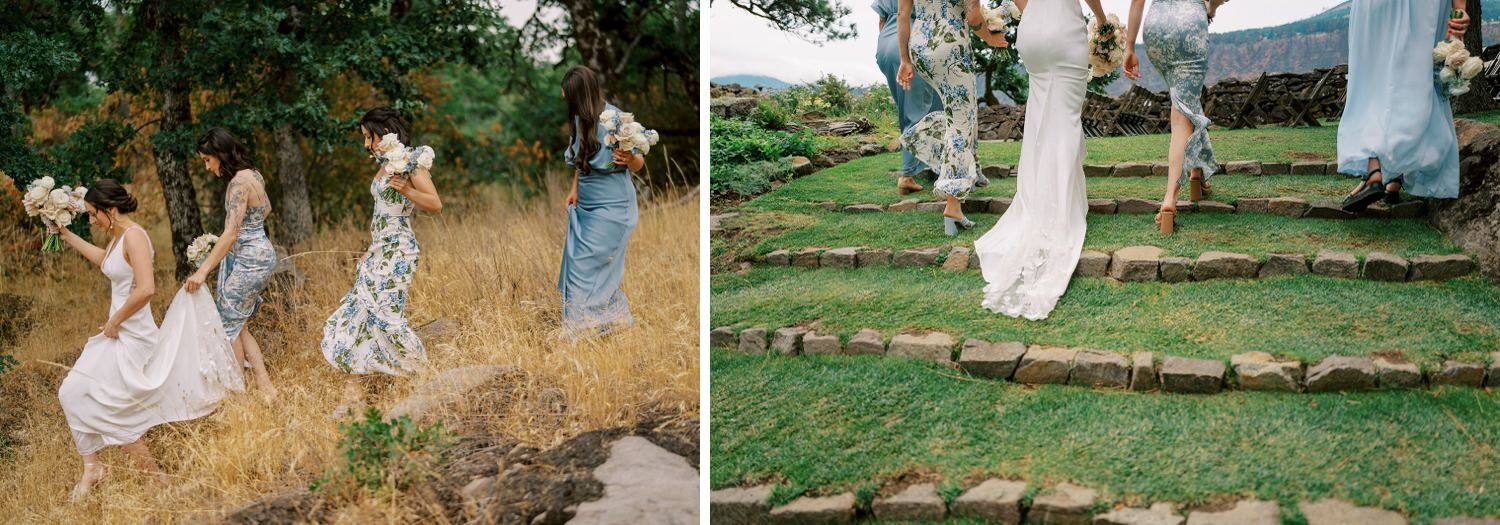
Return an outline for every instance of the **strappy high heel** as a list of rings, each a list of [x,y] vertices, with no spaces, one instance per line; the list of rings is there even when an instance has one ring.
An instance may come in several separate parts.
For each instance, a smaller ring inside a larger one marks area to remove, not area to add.
[[[1176,224],[1176,210],[1161,209],[1155,217],[1155,222],[1158,227],[1159,231],[1162,235],[1169,236],[1174,233]]]
[[[83,478],[74,486],[70,492],[69,498],[70,502],[76,502],[86,497],[92,491],[93,487],[105,479],[107,473],[101,464],[101,472],[98,477],[87,483]]]
[[[944,216],[944,228],[946,236],[956,236],[960,230],[966,230],[971,228],[976,224],[968,218],[956,219]]]
[[[1385,183],[1383,179],[1380,184],[1371,184],[1371,179],[1378,174],[1382,174],[1382,170],[1378,168],[1370,171],[1364,178],[1361,189],[1345,198],[1342,205],[1344,211],[1352,213],[1359,213],[1365,211],[1369,206],[1385,197]]]
[[[1392,206],[1399,204],[1401,202],[1400,195],[1401,189],[1404,188],[1404,185],[1399,179],[1385,184],[1388,186],[1392,184],[1397,185],[1397,191],[1392,191],[1386,190],[1384,197],[1385,204]]]

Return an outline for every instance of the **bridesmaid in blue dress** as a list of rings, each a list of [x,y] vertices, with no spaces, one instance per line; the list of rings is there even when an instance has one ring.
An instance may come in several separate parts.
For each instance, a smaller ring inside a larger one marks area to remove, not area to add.
[[[1205,114],[1201,98],[1208,65],[1208,26],[1216,10],[1225,0],[1155,0],[1143,24],[1142,15],[1145,0],[1132,0],[1125,42],[1134,42],[1137,34],[1143,30],[1147,54],[1168,85],[1172,105],[1170,118],[1171,136],[1168,157],[1169,164],[1167,185],[1160,210],[1155,219],[1160,233],[1171,236],[1175,228],[1177,195],[1183,182],[1190,183],[1190,201],[1198,202],[1210,193],[1208,181],[1218,168],[1208,133],[1211,121]],[[1132,80],[1139,80],[1139,60],[1132,45],[1128,48],[1124,67],[1126,76]]]
[[[1411,195],[1434,198],[1457,198],[1459,179],[1459,154],[1452,112],[1446,93],[1437,84],[1430,49],[1450,35],[1461,39],[1470,21],[1464,0],[1355,0],[1350,11],[1348,93],[1338,132],[1338,171],[1365,179],[1343,202],[1344,210],[1357,213],[1383,198],[1394,205],[1403,186]],[[1457,10],[1462,16],[1450,19],[1450,10]]]
[[[894,107],[897,111],[899,128],[903,132],[909,128],[914,121],[929,113],[942,110],[942,100],[932,88],[919,76],[914,77],[909,90],[902,89],[896,78],[900,62],[900,50],[898,24],[894,23],[898,10],[898,0],[875,0],[872,7],[879,16],[880,29],[875,62],[884,76],[894,100]],[[897,195],[923,191],[923,187],[913,179],[916,175],[927,169],[926,165],[917,159],[910,148],[903,148],[902,165],[898,178]]]
[[[630,151],[621,151],[604,144],[605,132],[598,124],[599,117],[606,109],[621,111],[605,101],[596,73],[584,66],[574,66],[563,76],[562,87],[573,135],[565,156],[566,163],[575,170],[572,188],[567,198],[568,226],[564,245],[558,285],[562,298],[562,337],[570,341],[607,334],[634,323],[626,297],[621,289],[628,240],[638,221],[636,194],[631,175],[644,167],[644,156]]]
[[[267,398],[275,398],[277,394],[265,368],[262,352],[256,340],[246,328],[247,321],[258,309],[263,291],[277,262],[277,254],[263,226],[272,208],[265,190],[265,178],[250,164],[247,149],[228,130],[216,127],[209,130],[198,140],[198,153],[208,171],[216,176],[230,179],[226,189],[224,229],[214,247],[196,272],[183,284],[190,294],[203,285],[212,269],[218,268],[216,305],[237,360],[249,363],[259,387]]]

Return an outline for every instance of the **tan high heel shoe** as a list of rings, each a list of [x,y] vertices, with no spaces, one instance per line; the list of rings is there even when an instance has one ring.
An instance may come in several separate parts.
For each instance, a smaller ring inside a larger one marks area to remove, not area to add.
[[[1211,187],[1204,183],[1202,177],[1194,177],[1190,179],[1190,200],[1195,203],[1201,201],[1207,196],[1211,195]]]
[[[1176,213],[1175,209],[1171,210],[1161,209],[1155,217],[1155,222],[1159,230],[1162,235],[1169,236],[1174,233],[1176,224],[1175,217]]]

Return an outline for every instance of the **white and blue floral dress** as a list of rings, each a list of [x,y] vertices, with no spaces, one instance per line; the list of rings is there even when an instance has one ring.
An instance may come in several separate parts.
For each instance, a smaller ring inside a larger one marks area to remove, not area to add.
[[[937,174],[934,191],[941,195],[963,198],[971,192],[980,177],[976,161],[977,99],[975,64],[970,44],[970,35],[964,19],[965,0],[914,0],[908,47],[915,71],[934,89],[942,100],[942,109],[927,113],[903,131],[901,139],[905,148]]]

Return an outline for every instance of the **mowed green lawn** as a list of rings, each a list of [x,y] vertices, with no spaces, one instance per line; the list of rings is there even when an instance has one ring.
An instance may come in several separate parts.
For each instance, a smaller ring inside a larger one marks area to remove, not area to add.
[[[1241,392],[1198,397],[1155,393],[1142,394],[1053,386],[1033,388],[998,382],[964,380],[952,369],[916,361],[859,357],[749,355],[719,350],[711,351],[711,487],[780,483],[772,503],[781,504],[803,493],[823,494],[854,490],[865,503],[888,481],[934,481],[948,499],[990,477],[1025,479],[1031,492],[1066,481],[1101,490],[1100,510],[1119,503],[1139,506],[1165,501],[1189,507],[1248,498],[1273,499],[1282,503],[1284,521],[1301,522],[1295,503],[1330,497],[1409,513],[1421,524],[1439,517],[1496,515],[1500,504],[1500,398],[1476,389],[1305,395]]]

